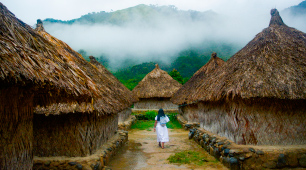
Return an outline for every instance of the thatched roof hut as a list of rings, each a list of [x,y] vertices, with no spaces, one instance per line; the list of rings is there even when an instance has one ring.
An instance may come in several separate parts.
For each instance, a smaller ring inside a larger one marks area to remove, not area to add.
[[[78,53],[72,49],[64,42],[50,35],[44,30],[42,21],[38,20],[36,29],[38,33],[52,44],[57,47],[56,49],[65,59],[76,67],[85,71],[83,72],[94,81],[97,87],[97,93],[101,94],[101,96],[95,97],[94,96],[90,102],[55,103],[47,107],[36,107],[34,113],[42,115],[34,115],[34,154],[37,156],[84,156],[92,154],[105,142],[112,136],[117,129],[118,125],[118,113],[130,107],[137,99],[132,93],[109,72],[106,69],[101,71],[102,65],[97,68],[97,66],[88,62]],[[73,145],[68,141],[74,141]],[[87,135],[86,140],[82,139]],[[60,115],[64,113],[67,115]]]
[[[221,58],[217,57],[217,55],[216,53],[212,53],[211,58],[208,62],[195,73],[194,74],[179,90],[175,93],[171,99],[172,103],[180,105],[185,104],[189,101],[190,103],[189,95],[193,93],[193,89],[194,91],[201,83],[206,77],[208,75],[214,71],[217,67],[222,66],[225,62]]]
[[[18,19],[1,3],[0,4],[0,62],[0,151],[0,169],[30,169],[33,165],[33,154],[32,150],[33,134],[33,108],[38,105],[45,106],[55,102],[70,102],[74,101],[81,102],[90,102],[93,97],[102,96],[93,80],[81,69],[68,62],[57,50],[55,46],[50,43],[29,26]]]
[[[136,106],[146,99],[161,100],[165,99],[166,100],[161,102],[163,103],[167,102],[169,103],[164,105],[162,104],[157,104],[156,102],[152,101],[152,102],[156,104],[144,104],[150,102],[148,101],[142,104],[146,105],[148,106],[139,106],[142,109],[150,109],[155,108],[153,109],[166,108],[173,103],[169,101],[172,96],[182,85],[171,77],[167,72],[160,69],[158,65],[159,64],[156,64],[156,68],[146,75],[132,91],[141,101],[134,105],[135,110],[138,106]],[[156,106],[151,108],[149,106],[149,105],[153,106],[154,105]],[[170,106],[173,107],[178,107],[176,106]]]
[[[78,103],[73,103],[75,109],[77,108],[80,110],[72,110],[82,112],[93,111],[93,109],[101,114],[110,114],[117,113],[129,107],[137,100],[133,94],[118,81],[116,77],[106,70],[103,70],[103,72],[94,65],[88,62],[78,53],[72,49],[67,44],[60,40],[52,36],[45,31],[43,27],[42,22],[38,20],[36,29],[39,34],[49,41],[49,42],[57,47],[56,51],[57,50],[65,59],[76,67],[81,69],[94,81],[97,88],[96,92],[100,94],[100,96],[95,98],[87,105],[83,104],[81,107]],[[46,114],[54,113],[55,114],[64,113],[68,113],[72,111],[70,109],[72,105],[68,105],[64,106],[62,105],[53,106],[49,107],[49,111],[42,111]],[[37,108],[37,113],[41,113],[41,108]],[[93,106],[90,104],[93,103]],[[63,107],[56,107],[61,106]]]
[[[186,105],[182,107],[182,111],[198,119],[202,128],[230,139],[240,144],[273,145],[281,145],[306,144],[306,129],[304,126],[306,123],[306,89],[306,34],[284,24],[277,10],[273,9],[271,12],[271,20],[269,26],[261,32],[243,48],[233,56],[223,65],[219,67],[209,75],[196,87],[191,92],[186,103],[191,105]]]
[[[137,95],[138,98],[146,98],[163,97],[167,98],[172,97],[172,96],[182,85],[171,77],[167,72],[160,69],[158,65],[159,64],[156,64],[156,68],[146,75],[132,91],[133,93]]]
[[[284,24],[277,10],[273,9],[271,12],[272,17],[268,28],[265,29],[259,34],[243,48],[227,61],[226,64],[220,67],[211,76],[207,77],[197,89],[190,95],[193,97],[188,100],[193,101],[199,100],[204,101],[216,101],[224,99],[229,99],[240,98],[244,99],[257,98],[272,98],[297,100],[306,98],[306,85],[305,81],[306,69],[305,65],[306,61],[306,34],[300,31],[290,27]]]

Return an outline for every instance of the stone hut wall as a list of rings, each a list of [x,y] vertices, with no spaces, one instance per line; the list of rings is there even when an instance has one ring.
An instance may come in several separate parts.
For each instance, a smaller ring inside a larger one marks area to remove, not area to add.
[[[306,144],[306,130],[305,126],[306,122],[306,106],[304,100],[296,101],[275,100],[275,101],[262,100],[246,101],[241,100],[224,103],[214,103],[210,102],[206,103],[202,102],[192,105],[187,105],[180,108],[184,118],[190,123],[198,122],[202,128],[213,133],[231,140],[238,144],[267,145],[297,145]]]
[[[33,146],[34,156],[44,157],[57,156],[67,156],[71,157],[80,156],[87,156],[92,154],[110,138],[114,135],[118,127],[118,114],[110,115],[106,115],[100,116],[93,113],[89,114],[85,113],[68,113],[70,114],[54,115],[50,115],[48,116],[35,114],[33,123],[34,135],[34,139]]]
[[[154,110],[162,108],[165,110],[174,110],[178,109],[178,105],[173,104],[170,100],[170,98],[151,98],[147,99],[141,98],[140,97],[139,102],[138,102],[134,104],[134,109],[141,109]]]

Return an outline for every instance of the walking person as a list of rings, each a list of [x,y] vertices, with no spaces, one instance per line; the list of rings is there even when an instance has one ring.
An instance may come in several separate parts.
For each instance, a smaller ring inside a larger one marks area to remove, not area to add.
[[[163,149],[164,149],[164,144],[165,142],[169,142],[169,138],[168,131],[166,124],[166,123],[170,121],[168,117],[165,114],[163,110],[164,109],[159,109],[158,114],[155,118],[154,131],[155,132],[156,130],[157,136],[157,142],[159,142],[159,146]]]

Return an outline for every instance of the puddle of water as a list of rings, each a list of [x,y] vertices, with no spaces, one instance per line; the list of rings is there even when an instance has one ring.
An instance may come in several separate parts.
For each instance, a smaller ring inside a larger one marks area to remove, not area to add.
[[[145,162],[148,158],[145,153],[144,154],[141,148],[142,144],[134,141],[135,140],[129,140],[125,146],[120,149],[116,155],[115,155],[107,166],[113,170],[124,170],[133,169],[137,170],[138,169],[142,169],[149,165]]]

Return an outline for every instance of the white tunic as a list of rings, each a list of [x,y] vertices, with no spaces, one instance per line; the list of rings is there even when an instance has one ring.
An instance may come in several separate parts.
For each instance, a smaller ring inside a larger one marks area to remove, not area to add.
[[[166,126],[163,127],[161,126],[159,121],[157,121],[156,129],[157,137],[157,142],[169,142],[169,138],[168,131]],[[169,121],[169,118],[166,116],[167,121]],[[157,120],[157,116],[156,115],[155,120]]]

